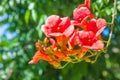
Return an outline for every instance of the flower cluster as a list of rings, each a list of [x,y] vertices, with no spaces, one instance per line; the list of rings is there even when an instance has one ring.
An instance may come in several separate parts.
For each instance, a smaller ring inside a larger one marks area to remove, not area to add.
[[[36,42],[36,45],[37,51],[33,57],[33,59],[28,63],[30,64],[34,64],[38,62],[40,60],[44,60],[48,62],[57,68],[63,68],[66,64],[70,62],[75,63],[84,60],[87,62],[93,62],[96,60],[96,56],[94,60],[90,58],[98,55],[98,52],[104,49],[104,44],[101,37],[101,33],[106,26],[106,22],[104,19],[100,18],[95,18],[95,17],[90,10],[90,0],[85,0],[85,2],[84,4],[80,4],[78,7],[74,9],[73,14],[73,19],[72,21],[69,17],[65,17],[61,18],[60,16],[56,15],[52,15],[48,17],[45,23],[41,28],[44,33],[46,36],[47,37],[43,40],[45,41],[40,41]]]

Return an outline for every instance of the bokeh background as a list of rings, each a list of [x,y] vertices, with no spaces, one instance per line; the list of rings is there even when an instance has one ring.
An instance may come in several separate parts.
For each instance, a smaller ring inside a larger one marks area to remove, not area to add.
[[[35,65],[30,65],[28,64],[29,60],[31,60],[36,50],[34,45],[37,40],[42,38],[43,40],[44,36],[40,29],[42,24],[44,24],[46,18],[51,15],[54,14],[59,15],[62,17],[66,16],[70,16],[72,20],[72,13],[74,9],[75,8],[80,4],[84,2],[84,0],[0,0],[0,80],[120,80],[120,0],[117,0],[117,7],[116,11],[114,29],[111,43],[106,53],[102,53],[94,64],[84,62],[84,61],[74,64],[71,63],[67,65],[64,69],[54,69],[51,65],[44,61],[40,61]],[[114,0],[91,0],[91,10],[97,18],[101,17],[106,19],[107,22],[110,23],[112,19],[113,4]],[[108,25],[104,30],[102,34],[105,41],[108,39],[110,31],[110,25]]]

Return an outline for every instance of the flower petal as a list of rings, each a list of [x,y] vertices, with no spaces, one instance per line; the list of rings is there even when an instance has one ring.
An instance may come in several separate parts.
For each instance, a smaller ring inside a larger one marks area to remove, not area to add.
[[[56,43],[54,39],[50,38],[50,42],[53,47],[56,47]]]
[[[84,4],[80,4],[78,7],[78,8],[83,7],[88,7],[86,8],[90,9],[90,0],[85,0]]]
[[[67,37],[68,37],[72,34],[74,30],[74,26],[71,25],[71,22],[69,17],[60,18],[59,16],[53,15],[49,17],[48,18],[45,25],[42,25],[41,29],[47,37],[51,37],[52,35],[52,37],[64,35]],[[56,20],[53,20],[54,19]]]
[[[91,19],[89,23],[87,25],[86,30],[91,31],[95,33],[99,30],[98,29],[96,25],[96,19],[92,18],[94,19]]]
[[[104,44],[101,40],[97,40],[99,41],[94,42],[92,46],[87,45],[83,46],[82,47],[95,50],[100,50],[104,48]]]
[[[69,17],[65,17],[60,19],[62,20],[60,24],[59,23],[60,31],[64,32],[63,31],[70,26],[71,22],[70,23],[70,18]]]
[[[36,64],[39,60],[52,61],[52,59],[48,54],[42,53],[39,51],[37,51],[33,57],[33,59],[28,63],[31,64]]]
[[[49,37],[50,37],[49,33],[51,33],[51,29],[47,26],[46,25],[42,25],[41,27],[41,31],[43,31],[46,36]]]
[[[55,57],[57,58],[64,59],[66,57],[62,52],[58,51],[57,50],[54,54]]]
[[[77,31],[75,32],[74,32],[72,36],[71,36],[69,40],[68,45],[73,48],[75,45],[79,43],[79,32]]]
[[[96,41],[92,46],[91,49],[100,50],[104,48],[104,43],[100,40]]]
[[[107,24],[105,20],[106,19],[99,18],[96,22],[96,23],[98,30],[96,34],[97,37],[99,34],[101,34],[102,30],[103,31]]]
[[[50,33],[49,35],[53,37],[60,36],[64,35],[63,34],[59,32],[55,32],[57,33]]]
[[[85,0],[85,4],[87,8],[88,7],[90,10],[90,0]]]
[[[79,35],[80,43],[81,46],[91,46],[94,42],[96,39],[95,38],[95,34],[91,31],[79,31]]]
[[[48,17],[46,21],[46,25],[51,26],[49,27],[54,27],[58,25],[61,21],[60,17],[56,15],[52,15]]]
[[[78,21],[81,22],[83,19],[84,18],[87,16],[89,16],[91,14],[90,10],[86,7],[82,7],[80,8],[76,8],[73,12],[73,18]]]
[[[71,25],[62,33],[67,37],[71,36],[74,31],[74,27],[75,26]]]

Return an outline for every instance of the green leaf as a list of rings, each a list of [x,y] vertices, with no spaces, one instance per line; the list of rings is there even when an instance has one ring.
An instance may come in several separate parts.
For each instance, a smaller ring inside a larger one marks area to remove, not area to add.
[[[107,4],[109,3],[109,0],[104,0],[104,3]]]
[[[107,15],[111,15],[112,14],[112,10],[108,8],[106,9],[105,10]]]
[[[44,38],[43,37],[43,32],[41,31],[41,27],[44,22],[45,22],[46,16],[47,15],[42,15],[39,20],[39,22],[36,28],[36,29],[38,32],[40,39]]]
[[[24,17],[25,19],[26,24],[28,24],[30,16],[30,10],[27,10]]]
[[[30,11],[32,12],[32,17],[35,22],[37,21],[37,14],[35,10]]]
[[[117,8],[120,12],[120,5],[118,5]]]

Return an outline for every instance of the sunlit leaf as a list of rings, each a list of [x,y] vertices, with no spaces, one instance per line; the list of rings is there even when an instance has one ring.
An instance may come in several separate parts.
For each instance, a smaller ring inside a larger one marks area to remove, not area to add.
[[[31,11],[27,10],[24,17],[26,23],[28,24],[30,16],[30,12]]]
[[[35,22],[36,22],[37,18],[37,14],[35,10],[32,10],[32,17]]]

